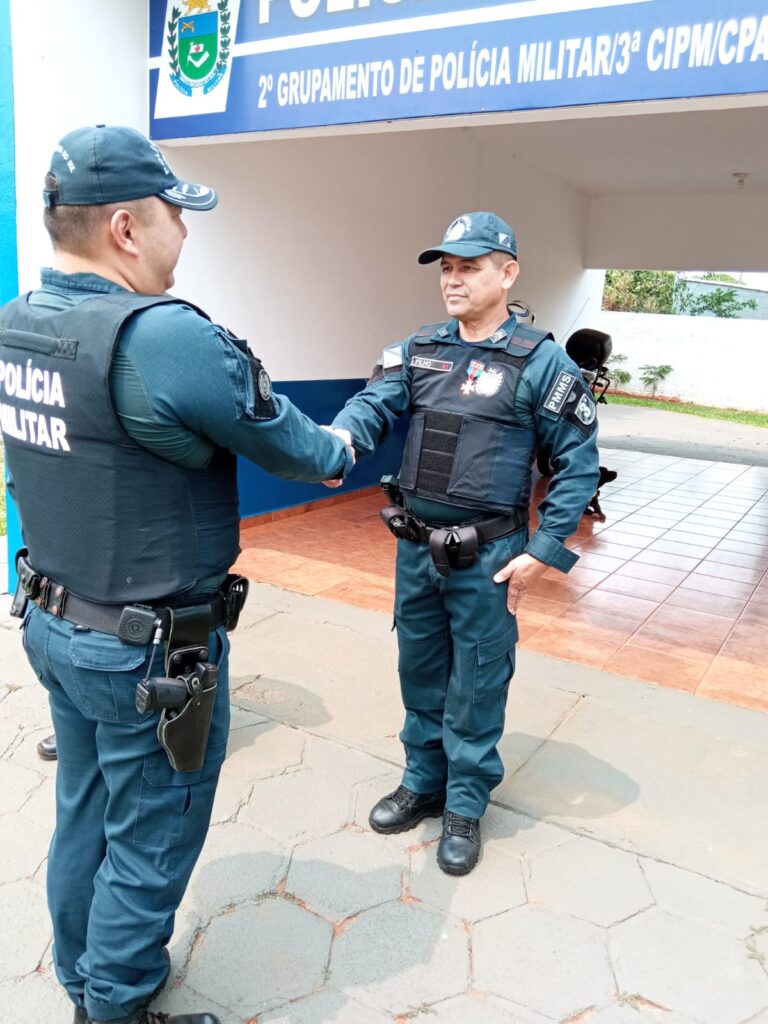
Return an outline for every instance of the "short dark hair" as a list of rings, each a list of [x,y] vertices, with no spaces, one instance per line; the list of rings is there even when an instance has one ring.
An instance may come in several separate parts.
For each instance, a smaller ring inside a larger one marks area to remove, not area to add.
[[[139,217],[143,215],[148,204],[146,198],[116,203],[96,205],[51,205],[44,208],[43,221],[54,250],[61,250],[77,255],[92,255],[99,227],[118,209],[126,209]],[[57,186],[57,177],[49,172],[45,178],[45,191],[54,191]]]
[[[517,258],[509,253],[498,250],[492,250],[489,254],[494,266],[500,269],[508,263],[513,261],[516,262]]]

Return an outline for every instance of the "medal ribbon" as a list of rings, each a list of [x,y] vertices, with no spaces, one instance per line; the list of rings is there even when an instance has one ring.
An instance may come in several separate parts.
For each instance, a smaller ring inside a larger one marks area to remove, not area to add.
[[[485,370],[485,367],[483,363],[477,360],[472,360],[469,365],[467,372],[467,375],[470,382],[474,383]]]

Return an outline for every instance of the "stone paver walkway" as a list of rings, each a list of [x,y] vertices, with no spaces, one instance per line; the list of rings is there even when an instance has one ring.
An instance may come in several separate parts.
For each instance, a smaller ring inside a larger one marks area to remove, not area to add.
[[[226,1024],[743,1024],[768,1024],[768,824],[764,798],[768,764],[768,716],[646,685],[523,651],[511,693],[507,731],[501,747],[508,774],[483,822],[485,845],[479,868],[465,879],[445,877],[434,863],[439,821],[429,821],[404,836],[378,837],[366,825],[369,806],[400,779],[399,704],[390,616],[257,585],[232,648],[233,729],[209,838],[179,915],[171,948],[172,980],[159,1005],[169,1012],[209,1008]],[[70,1024],[71,1010],[52,973],[44,889],[46,850],[52,826],[55,766],[37,761],[33,745],[50,730],[45,698],[22,656],[16,624],[6,619],[0,632],[0,1006],[12,1024]]]

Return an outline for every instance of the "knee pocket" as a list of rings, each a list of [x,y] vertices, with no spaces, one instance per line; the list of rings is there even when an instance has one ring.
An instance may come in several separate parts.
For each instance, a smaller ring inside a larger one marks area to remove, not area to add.
[[[442,708],[445,702],[451,661],[451,638],[445,633],[419,640],[407,639],[398,632],[399,661],[398,665],[403,703],[407,709],[428,710]]]
[[[196,772],[177,772],[172,768],[164,751],[161,749],[145,756],[133,840],[140,845],[165,848],[181,846],[196,839],[206,831],[208,827],[220,770],[226,754],[226,743],[208,747],[203,768]]]
[[[457,651],[459,662],[459,670],[455,675],[457,685],[464,700],[476,703],[498,698],[505,693],[515,667],[515,648],[518,638],[517,622],[513,621],[511,627],[496,637],[480,641],[476,644]]]
[[[484,700],[506,690],[515,668],[515,647],[519,636],[516,620],[512,628],[499,637],[478,643],[475,656],[473,691],[473,702]]]

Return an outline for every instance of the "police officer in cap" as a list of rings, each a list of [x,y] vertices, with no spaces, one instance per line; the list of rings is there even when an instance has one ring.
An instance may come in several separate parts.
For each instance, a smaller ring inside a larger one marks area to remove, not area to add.
[[[19,611],[25,604],[24,645],[32,667],[48,691],[58,746],[55,831],[47,867],[57,975],[75,1005],[74,1024],[218,1024],[216,1015],[204,1012],[167,1017],[149,1009],[170,971],[167,951],[176,912],[205,838],[228,735],[227,629],[234,626],[247,583],[227,575],[239,552],[236,452],[284,478],[315,481],[343,476],[353,457],[340,439],[321,429],[272,389],[267,373],[244,341],[212,322],[199,308],[167,294],[187,231],[183,211],[212,210],[218,199],[211,189],[179,180],[151,141],[130,128],[99,126],[72,131],[56,147],[45,183],[45,223],[54,247],[54,268],[42,271],[42,286],[0,310],[0,396],[5,447],[28,552],[19,558]]]
[[[385,834],[409,830],[425,817],[443,815],[443,833],[436,855],[446,873],[460,876],[472,870],[480,854],[480,819],[504,771],[496,746],[502,734],[509,682],[514,670],[518,602],[530,583],[551,567],[566,573],[578,559],[565,545],[599,479],[595,406],[576,366],[549,334],[522,325],[507,311],[507,295],[519,272],[514,230],[491,212],[462,215],[450,225],[441,244],[420,254],[421,265],[440,261],[440,282],[449,322],[432,324],[384,350],[365,389],[347,403],[332,425],[361,454],[369,454],[404,411],[412,414],[397,487],[391,480],[385,486],[394,504],[381,513],[398,539],[395,604],[401,689],[406,714],[402,735],[407,765],[400,787],[376,803],[369,816],[372,829]],[[532,461],[539,442],[551,449],[556,472],[539,510],[539,526],[529,539],[528,522]]]

